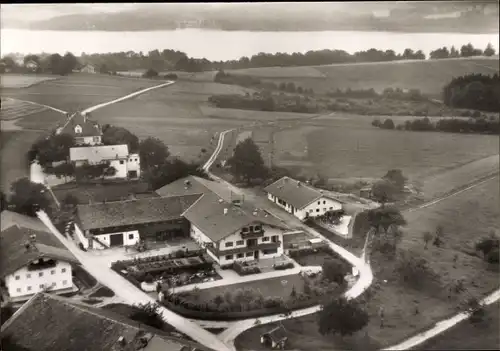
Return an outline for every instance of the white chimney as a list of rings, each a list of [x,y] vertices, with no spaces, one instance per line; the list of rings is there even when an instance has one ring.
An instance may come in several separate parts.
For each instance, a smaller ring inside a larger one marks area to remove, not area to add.
[[[218,202],[221,203],[223,202],[223,199],[219,199]]]
[[[228,208],[224,208],[224,215],[227,215],[228,211]]]

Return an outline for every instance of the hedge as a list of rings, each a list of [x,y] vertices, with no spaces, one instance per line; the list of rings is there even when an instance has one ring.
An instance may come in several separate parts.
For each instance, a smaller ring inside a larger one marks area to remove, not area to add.
[[[264,308],[256,310],[236,312],[232,312],[222,311],[218,312],[212,311],[204,311],[192,310],[177,304],[169,300],[165,299],[162,303],[166,308],[184,317],[192,319],[218,321],[232,321],[253,318],[258,318],[278,314],[282,314],[289,311],[287,308],[283,307]],[[302,309],[312,307],[321,303],[322,296],[317,297],[311,297],[310,299],[303,301],[298,301],[292,305],[292,310]]]
[[[294,268],[294,266],[293,262],[287,262],[285,263],[280,263],[276,264],[273,266],[275,270],[284,270]]]
[[[323,246],[319,246],[316,248],[311,248],[311,247],[299,249],[293,249],[289,250],[289,256],[293,258],[301,257],[310,255],[319,252],[323,252],[328,254],[332,256],[333,257],[340,257],[339,255],[328,246],[326,245],[321,245]]]

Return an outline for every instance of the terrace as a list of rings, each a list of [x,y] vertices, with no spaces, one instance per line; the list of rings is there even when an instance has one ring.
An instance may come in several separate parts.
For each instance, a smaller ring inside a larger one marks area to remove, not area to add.
[[[225,255],[231,255],[243,253],[254,250],[269,250],[278,249],[281,245],[281,241],[277,241],[273,242],[258,244],[256,240],[255,241],[249,240],[246,246],[227,250],[221,250],[216,247],[212,245],[206,245],[206,249],[212,253],[217,257]]]

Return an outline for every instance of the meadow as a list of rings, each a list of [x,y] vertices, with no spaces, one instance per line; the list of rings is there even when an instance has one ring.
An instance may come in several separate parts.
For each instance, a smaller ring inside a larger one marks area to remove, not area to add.
[[[300,127],[278,131],[274,135],[274,147],[275,162],[279,165],[294,165],[301,168],[305,174],[320,174],[327,178],[380,178],[388,169],[395,168],[402,169],[405,175],[415,180],[442,172],[474,160],[497,154],[499,146],[498,137],[490,136],[426,132],[421,133],[376,129],[372,127],[370,118],[358,116],[344,116],[336,114],[327,120],[316,119],[312,121],[303,123]]]
[[[443,86],[454,77],[471,73],[492,74],[499,71],[499,63],[498,58],[475,57],[471,58],[446,59],[438,60],[418,60],[349,64],[337,64],[320,66],[300,67],[269,67],[232,70],[227,71],[234,74],[248,75],[261,78],[265,81],[272,81],[278,84],[282,82],[292,82],[304,88],[311,88],[317,93],[323,93],[338,89],[367,89],[372,88],[377,91],[381,91],[389,87],[407,89],[418,89],[423,93],[439,98]]]
[[[20,117],[26,116],[40,112],[48,109],[44,106],[31,104],[27,102],[13,99],[7,99],[1,98],[0,120],[14,120]]]
[[[2,74],[0,77],[0,88],[26,88],[45,81],[56,80],[59,77],[51,76],[31,75],[9,74]]]

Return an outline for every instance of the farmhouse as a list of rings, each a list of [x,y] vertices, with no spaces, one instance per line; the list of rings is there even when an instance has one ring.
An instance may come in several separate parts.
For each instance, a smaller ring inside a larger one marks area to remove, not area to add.
[[[128,145],[124,144],[125,145],[106,145],[83,147],[76,147],[70,148],[70,160],[77,168],[86,164],[93,165],[107,163],[109,167],[112,167],[116,169],[116,173],[113,175],[106,176],[106,178],[135,179],[140,177],[140,159],[139,154],[135,153],[129,154]]]
[[[340,211],[343,205],[337,200],[319,190],[288,177],[284,177],[263,189],[267,192],[269,200],[281,207],[301,220],[307,219],[309,217],[314,217],[319,216],[331,211]]]
[[[218,183],[191,176],[176,181],[156,190],[161,197],[129,200],[77,206],[77,225],[83,232],[76,231],[85,247],[103,249],[112,246],[134,245],[141,240],[163,241],[175,235],[191,236],[218,263],[222,265],[229,264],[237,260],[250,260],[275,257],[283,255],[283,235],[288,229],[285,225],[266,212],[231,198],[232,194]]]
[[[96,67],[94,65],[90,64],[86,64],[80,68],[80,72],[85,73],[95,74],[96,72]]]
[[[190,233],[192,238],[202,247],[206,249],[208,254],[220,265],[226,265],[238,260],[248,261],[261,258],[270,258],[283,255],[283,235],[289,229],[275,218],[262,210],[256,209],[231,192],[225,187],[219,183],[193,176],[189,176],[166,185],[155,191],[161,196],[173,195],[182,196],[198,193],[204,194],[196,202],[185,211],[183,215],[190,223]]]
[[[87,350],[128,351],[156,351],[160,350],[177,351],[211,351],[210,349],[192,341],[173,336],[169,333],[156,329],[105,309],[96,308],[76,303],[66,298],[43,293],[38,293],[1,326],[2,343],[8,350],[7,338],[13,350],[36,351],[50,351],[54,350],[77,351]]]
[[[100,126],[97,122],[93,121],[88,118],[88,114],[77,113],[72,116],[68,117],[67,123],[59,131],[58,129],[58,134],[68,134],[73,136],[77,145],[97,145],[101,144],[102,140],[102,131]]]
[[[163,241],[177,235],[189,236],[189,222],[182,217],[182,213],[199,198],[199,193],[198,195],[131,199],[124,201],[104,202],[77,206],[76,233],[85,248],[105,249],[110,247],[135,245],[141,240]]]
[[[39,220],[8,211],[2,211],[2,229],[0,239],[0,276],[4,283],[9,297],[13,302],[25,301],[37,292],[47,290],[58,293],[65,293],[77,290],[72,281],[72,264],[79,264],[78,260],[45,228],[41,222],[35,223]]]
[[[30,60],[25,63],[25,68],[32,72],[36,72],[38,69],[39,65],[36,61],[32,60]]]

